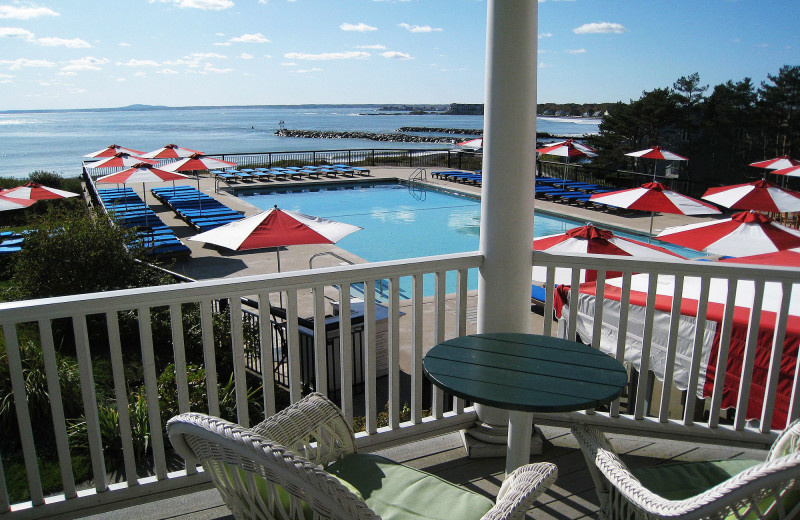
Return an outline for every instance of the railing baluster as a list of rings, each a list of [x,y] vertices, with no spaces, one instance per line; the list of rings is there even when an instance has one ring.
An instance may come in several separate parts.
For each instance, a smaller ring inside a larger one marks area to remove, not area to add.
[[[709,428],[717,428],[719,424],[719,417],[722,412],[721,405],[724,392],[724,383],[727,367],[734,316],[736,295],[738,288],[738,279],[731,278],[727,280],[727,293],[725,307],[720,335],[719,346],[717,350],[717,358],[710,409]]]
[[[341,406],[342,411],[351,425],[354,413],[353,406],[353,364],[354,360],[353,351],[351,317],[351,287],[350,283],[344,283],[340,285],[339,318],[339,341],[340,347],[339,352],[341,387],[340,386]]]
[[[763,399],[760,429],[761,433],[768,433],[771,429],[774,405],[776,400],[776,394],[781,365],[788,318],[790,301],[792,289],[792,284],[788,282],[781,283],[782,295],[780,310],[776,315],[776,319],[773,334],[773,341],[769,369],[767,379],[765,386],[765,394]],[[784,427],[789,423],[781,426]]]
[[[389,387],[389,425],[392,430],[399,428],[400,418],[400,397],[399,342],[400,333],[399,324],[399,298],[400,286],[398,276],[389,277],[389,291],[390,295],[389,304],[388,345],[389,350],[388,355]]]
[[[48,391],[56,445],[65,497],[74,499],[76,493],[66,428],[66,421],[61,394],[58,369],[51,323],[49,319],[40,319],[38,324],[42,347],[42,351],[47,381]]]
[[[112,372],[119,423],[123,459],[127,483],[130,487],[138,484],[136,463],[129,409],[129,403],[127,391],[127,383],[124,371],[124,362],[122,353],[119,326],[119,320],[117,311],[107,311],[105,315],[108,334],[111,359]]]
[[[702,275],[701,280],[700,297],[697,310],[696,325],[691,362],[690,371],[687,388],[687,396],[683,419],[686,426],[694,424],[694,415],[700,368],[702,364],[702,354],[707,318],[708,301],[710,286],[710,278]]]
[[[203,348],[203,355],[206,377],[206,385],[208,404],[208,413],[213,416],[220,416],[217,370],[216,369],[215,346],[214,341],[212,303],[209,299],[200,301],[201,321],[201,329]]]
[[[555,267],[548,267],[546,276],[545,287],[545,302],[543,310],[543,329],[542,334],[546,336],[552,336],[552,330],[554,311],[555,276]]]
[[[297,297],[296,291],[287,291],[286,312],[286,331],[287,335],[288,351],[289,383],[290,400],[293,404],[301,399],[302,386],[301,355],[298,322]]]
[[[751,389],[753,365],[757,349],[757,340],[759,333],[764,291],[764,280],[756,280],[752,307],[748,329],[748,333],[743,357],[740,383],[736,409],[737,411],[734,422],[736,430],[742,430],[745,424]]]
[[[141,307],[136,310],[138,318],[146,396],[151,437],[151,443],[154,460],[156,475],[159,480],[165,479],[167,475],[164,441],[159,410],[159,398],[152,336],[151,313],[149,307]]]
[[[231,345],[233,360],[233,371],[235,386],[237,409],[237,422],[244,427],[250,427],[248,403],[248,390],[246,377],[241,299],[237,297],[231,297],[229,300],[230,314],[231,338]]]
[[[662,385],[662,392],[659,413],[659,422],[663,423],[667,423],[669,419],[669,411],[673,387],[676,353],[677,355],[677,343],[679,334],[680,316],[684,283],[684,277],[681,275],[673,277],[675,281],[670,318],[670,325],[668,335],[667,351],[665,356],[664,379]],[[695,398],[687,392],[687,399]]]
[[[178,403],[178,409],[180,413],[185,413],[190,411],[190,407],[187,369],[183,331],[183,318],[180,304],[170,304],[170,316],[174,361],[176,380]],[[194,474],[197,470],[195,464],[185,464],[187,474]]]
[[[434,344],[438,344],[443,342],[445,338],[445,290],[446,272],[436,271],[435,276],[434,315]],[[437,419],[443,418],[444,400],[444,393],[440,388],[433,386],[432,401],[432,415]]]
[[[328,381],[328,362],[327,339],[326,324],[324,304],[324,287],[319,287],[313,288],[314,294],[314,334],[313,345],[315,364],[315,378],[316,390],[324,395],[328,395],[329,382]]]
[[[653,334],[653,329],[655,310],[655,303],[658,280],[658,273],[649,273],[648,290],[646,303],[644,325],[639,373],[637,385],[634,415],[636,419],[642,419],[650,413],[651,385],[652,381],[650,377],[650,353]]]
[[[3,468],[3,464],[0,464],[0,513],[7,513],[10,509],[10,503],[9,496],[7,491],[7,487],[5,473]],[[2,453],[0,453],[0,461],[2,461]]]
[[[263,398],[264,413],[267,417],[272,415],[276,412],[275,395],[275,362],[273,352],[274,345],[272,339],[272,323],[270,319],[270,315],[271,307],[269,297],[269,293],[265,292],[258,293],[259,309],[259,349]]]
[[[615,359],[621,363],[625,363],[625,357],[628,321],[631,284],[632,273],[628,271],[624,271],[622,281],[619,318],[618,327],[616,352]],[[611,403],[610,415],[613,417],[619,417],[620,407],[620,399],[617,399]],[[628,403],[627,407],[629,412],[631,407],[630,398],[630,383],[629,388]]]
[[[364,281],[364,339],[362,348],[364,352],[364,395],[366,407],[365,413],[366,419],[366,430],[369,435],[377,432],[377,361],[376,357],[377,351],[376,345],[377,341],[376,325],[375,284],[373,280]]]
[[[581,269],[577,268],[573,268],[571,274],[571,281],[569,297],[569,317],[567,325],[567,334],[566,338],[572,341],[576,341],[576,334],[580,293],[579,289],[580,285],[580,279]]]
[[[467,331],[467,299],[468,277],[468,270],[459,269],[457,273],[456,314],[457,323],[456,336],[459,337],[466,335]],[[464,405],[465,404],[463,399],[456,397],[454,399],[454,409],[455,413],[459,414],[463,413]]]
[[[423,380],[422,370],[423,330],[423,275],[419,274],[413,274],[412,309],[412,318],[413,322],[412,335],[412,354],[411,379],[412,383],[411,396],[411,421],[415,424],[419,424],[422,420],[422,408],[423,404],[422,400]]]
[[[44,502],[35,446],[33,439],[33,432],[25,387],[19,342],[15,323],[3,324],[3,329],[15,408],[30,494],[32,503],[41,506]],[[82,389],[86,386],[81,376]],[[104,478],[104,472],[100,480]],[[94,395],[92,386],[92,396]]]

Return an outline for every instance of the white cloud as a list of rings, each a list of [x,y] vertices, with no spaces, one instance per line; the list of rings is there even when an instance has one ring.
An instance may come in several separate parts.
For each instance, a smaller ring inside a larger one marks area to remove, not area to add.
[[[619,34],[629,30],[622,25],[617,23],[603,22],[599,23],[593,23],[585,24],[572,30],[576,34],[590,34],[613,33]]]
[[[117,82],[125,82],[128,80],[125,78],[121,77],[116,79]]]
[[[59,76],[76,76],[77,74],[76,72],[72,71],[61,71],[56,74]]]
[[[130,47],[133,45],[127,42],[121,42],[117,45],[124,47]]]
[[[444,30],[441,28],[434,28],[429,25],[420,26],[418,25],[412,25],[405,23],[401,23],[397,26],[404,28],[410,32],[415,33],[422,33],[439,32]]]
[[[369,57],[371,55],[367,52],[355,51],[346,51],[344,52],[332,52],[315,54],[291,52],[284,54],[284,57],[288,59],[309,60],[326,60],[349,59],[360,59]]]
[[[150,66],[154,67],[161,66],[161,64],[153,60],[143,60],[131,59],[127,62],[123,63],[119,62],[118,65],[122,65],[132,67],[150,67]]]
[[[89,56],[77,59],[69,60],[68,65],[63,66],[60,70],[63,71],[74,71],[72,72],[91,70],[101,70],[100,66],[108,63],[111,61],[106,58],[97,58]]]
[[[147,75],[146,72],[142,71],[137,71],[132,75],[139,77],[143,77]]]
[[[42,7],[11,5],[0,5],[0,18],[25,20],[42,16],[58,16],[60,14],[48,8]]]
[[[47,60],[37,59],[18,58],[14,60],[0,60],[0,65],[8,65],[8,70],[19,70],[28,67],[39,67],[50,68],[56,66],[56,63]]]
[[[234,6],[234,2],[231,0],[148,0],[149,3],[161,2],[162,3],[173,3],[180,8],[195,8],[205,10],[223,10]]]
[[[389,59],[411,60],[414,59],[410,54],[397,51],[387,51],[380,54],[382,56]]]
[[[377,44],[373,45],[361,45],[355,46],[355,48],[364,49],[378,50],[382,50],[386,49],[386,46],[381,44]]]
[[[307,73],[323,71],[323,69],[314,67],[315,68],[307,69],[301,69],[293,72],[295,72],[299,74],[303,74]]]
[[[248,60],[253,58],[253,55],[246,53],[241,53],[239,57],[240,57],[240,59]]]
[[[378,27],[371,26],[361,22],[357,24],[343,23],[339,26],[341,30],[346,31],[365,32],[376,31]]]
[[[212,45],[219,46],[228,46],[233,45],[229,42],[217,42]]]
[[[754,44],[754,47],[761,48],[765,48],[769,47],[769,44],[767,43],[761,43],[757,44]]]
[[[583,54],[587,52],[586,49],[582,48],[578,49],[574,49],[566,50],[565,52],[569,54]]]
[[[0,37],[23,38],[21,39],[30,40],[34,37],[33,33],[25,29],[16,27],[0,27]]]
[[[539,34],[538,35],[538,39],[547,38],[549,38],[553,36],[552,33],[541,33]]]
[[[171,75],[179,74],[178,72],[172,69],[166,68],[165,68],[155,72],[158,74]]]
[[[86,48],[93,47],[87,42],[78,38],[70,39],[66,39],[54,37],[42,37],[35,40],[36,43],[42,46],[48,47],[63,46],[69,48]]]
[[[214,58],[225,59],[228,57],[217,53],[193,53],[185,58],[198,59],[210,59]]]
[[[209,73],[224,74],[232,72],[234,70],[231,68],[221,69],[215,67],[209,63],[206,63],[204,69],[203,68],[203,73]]]
[[[296,66],[297,64],[293,62],[284,62],[279,65],[283,66]]]
[[[87,90],[83,88],[76,87],[67,90],[67,93],[74,94],[81,94],[86,92]]]
[[[238,37],[231,38],[228,42],[237,43],[268,43],[271,41],[265,37],[260,33],[253,34],[244,34]]]

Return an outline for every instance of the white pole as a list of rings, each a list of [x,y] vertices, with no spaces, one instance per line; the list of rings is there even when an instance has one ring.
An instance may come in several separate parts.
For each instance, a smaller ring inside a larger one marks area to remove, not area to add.
[[[487,35],[482,199],[481,206],[480,251],[485,259],[479,273],[478,332],[529,332],[531,269],[531,256],[533,236],[536,126],[538,0],[490,0],[487,4]],[[479,421],[497,428],[498,434],[506,435],[503,426],[508,424],[508,413],[476,404]],[[530,449],[530,436],[524,427],[515,429],[516,456],[507,458],[507,471],[520,463]],[[529,413],[515,413],[515,424],[532,420]]]

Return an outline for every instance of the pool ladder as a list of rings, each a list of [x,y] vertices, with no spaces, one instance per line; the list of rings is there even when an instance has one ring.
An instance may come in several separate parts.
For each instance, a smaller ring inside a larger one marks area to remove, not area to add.
[[[375,281],[375,290],[377,301],[385,301],[388,296],[389,281],[385,279],[380,279]],[[309,269],[313,269],[313,261],[316,257],[323,256],[331,256],[342,261],[342,262],[350,265],[354,265],[354,262],[331,251],[315,253],[309,260]],[[360,298],[364,296],[364,283],[352,283],[350,287],[350,294],[351,298]],[[401,297],[408,298],[403,293],[401,290]]]
[[[427,181],[427,171],[423,168],[418,168],[413,171],[408,180],[408,188],[411,196],[418,200],[425,200],[426,198],[427,191],[423,182]]]

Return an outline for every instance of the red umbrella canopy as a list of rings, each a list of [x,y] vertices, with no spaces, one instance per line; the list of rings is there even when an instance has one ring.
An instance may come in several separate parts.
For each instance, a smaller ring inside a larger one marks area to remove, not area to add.
[[[130,167],[140,163],[157,164],[158,161],[139,157],[128,154],[128,153],[122,152],[85,166],[88,168],[99,168],[122,167]]]
[[[175,144],[169,144],[161,148],[141,155],[142,157],[156,159],[176,159],[189,157],[195,154],[202,154],[203,152],[180,147]]]
[[[475,150],[483,148],[483,138],[477,138],[457,143],[457,145],[461,147]]]
[[[48,187],[30,181],[22,186],[0,191],[0,195],[16,199],[25,200],[46,200],[75,197],[79,194]]]
[[[590,200],[617,207],[664,213],[689,215],[716,214],[722,213],[715,206],[670,190],[663,184],[656,182],[649,182],[637,188],[593,195]]]
[[[138,156],[145,152],[141,151],[123,147],[115,144],[112,144],[106,148],[97,151],[86,155],[83,157],[92,158],[105,157],[109,157],[113,156],[118,153],[122,152],[127,153],[131,155]]]
[[[19,209],[28,207],[36,202],[36,200],[29,200],[13,198],[4,196],[0,193],[0,211],[5,211]]]
[[[738,213],[727,219],[668,228],[657,236],[660,240],[708,253],[732,256],[744,256],[762,254],[800,247],[800,231],[779,224],[757,212],[751,211]]]
[[[213,244],[237,251],[305,244],[331,244],[362,228],[357,226],[291,211],[286,211],[275,208],[258,214],[211,230],[188,239]]]
[[[184,179],[189,178],[185,175],[166,171],[154,167],[148,163],[139,163],[128,169],[98,178],[96,182],[105,183],[115,183],[120,184],[127,183],[140,182],[144,183],[148,182],[169,181]]]
[[[796,177],[800,176],[800,165],[796,166],[792,166],[772,171],[770,173],[778,175],[782,175]]]
[[[687,158],[663,149],[659,146],[654,146],[654,147],[646,149],[625,154],[627,156],[639,158],[678,161],[685,161],[689,159]]]
[[[604,254],[610,255],[669,259],[680,258],[685,258],[662,247],[645,243],[637,240],[614,235],[611,231],[599,228],[590,223],[584,226],[571,229],[562,234],[557,234],[538,238],[533,241],[533,250],[555,253]],[[555,284],[571,283],[571,270],[566,268],[557,268]],[[594,281],[597,277],[597,270],[581,270],[580,283]],[[542,281],[546,280],[546,267],[534,266],[533,271],[533,279]],[[620,276],[621,273],[609,272],[606,277]]]
[[[800,248],[794,248],[776,252],[737,258],[732,258],[720,260],[720,262],[737,263],[794,267],[800,267]]]
[[[744,184],[710,188],[701,198],[732,209],[755,210],[771,212],[789,212],[800,211],[800,193],[782,188],[766,180],[762,180]]]
[[[570,139],[565,141],[556,143],[552,143],[545,147],[536,150],[543,155],[552,155],[564,157],[596,157],[596,150]]]
[[[206,157],[201,154],[191,154],[193,155],[180,160],[163,166],[162,169],[173,172],[180,171],[201,171],[220,168],[235,167],[237,163]]]
[[[775,158],[752,163],[749,166],[773,170],[777,170],[787,168],[793,166],[800,166],[800,161],[792,158],[787,155],[786,155]]]

